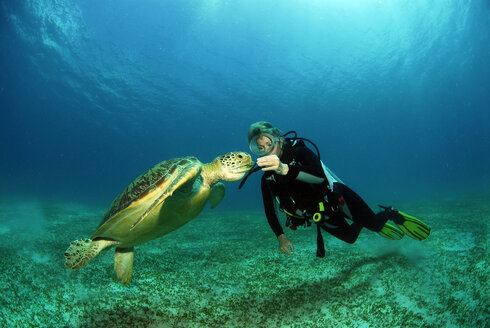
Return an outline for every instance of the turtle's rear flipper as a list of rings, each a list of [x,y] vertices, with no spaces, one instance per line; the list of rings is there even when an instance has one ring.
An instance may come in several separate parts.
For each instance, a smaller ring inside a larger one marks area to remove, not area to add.
[[[86,239],[80,239],[72,242],[69,247],[64,254],[65,258],[65,265],[69,268],[75,270],[79,269],[83,267],[103,249],[108,246],[119,243],[115,241],[105,240],[97,240],[93,241],[85,238]]]
[[[133,271],[134,248],[126,248],[124,249],[120,248],[116,248],[115,256],[114,261],[114,269],[116,272],[118,280],[124,284],[124,285],[128,284],[131,280]]]

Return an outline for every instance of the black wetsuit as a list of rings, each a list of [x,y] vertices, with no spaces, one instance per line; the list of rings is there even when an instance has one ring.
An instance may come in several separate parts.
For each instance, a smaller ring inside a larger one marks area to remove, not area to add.
[[[265,211],[268,222],[275,234],[279,236],[283,231],[276,212],[276,198],[280,206],[287,214],[289,220],[293,216],[301,216],[308,219],[315,213],[319,211],[319,202],[328,202],[326,206],[337,205],[336,201],[340,196],[350,212],[350,217],[339,208],[339,212],[327,211],[323,213],[323,218],[318,224],[321,228],[347,243],[354,243],[363,227],[376,232],[380,231],[387,220],[385,212],[375,214],[367,204],[353,191],[345,185],[339,182],[333,183],[333,191],[329,192],[327,179],[319,159],[301,140],[292,145],[286,141],[283,147],[283,152],[280,158],[281,162],[290,166],[287,174],[283,176],[271,171],[265,172],[261,181],[261,185]],[[354,222],[350,224],[346,221],[347,217]]]

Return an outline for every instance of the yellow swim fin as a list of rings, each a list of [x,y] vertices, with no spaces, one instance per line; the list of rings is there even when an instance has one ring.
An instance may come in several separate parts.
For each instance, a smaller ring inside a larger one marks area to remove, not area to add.
[[[389,223],[386,223],[381,230],[377,233],[381,236],[385,238],[395,240],[399,240],[403,238],[404,235],[405,234],[393,225]]]
[[[426,239],[430,234],[431,230],[429,226],[422,221],[412,216],[400,211],[397,212],[405,219],[401,223],[395,222],[402,231],[410,237],[420,241]]]
[[[420,241],[426,239],[430,234],[431,230],[429,226],[419,219],[405,213],[392,208],[379,205],[381,207],[385,210],[387,214],[389,219],[393,221],[405,234],[414,239]]]

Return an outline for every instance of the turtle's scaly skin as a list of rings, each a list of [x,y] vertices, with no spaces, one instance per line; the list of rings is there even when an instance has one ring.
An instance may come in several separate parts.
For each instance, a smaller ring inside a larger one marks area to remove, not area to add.
[[[224,198],[224,185],[218,181],[236,181],[242,178],[252,166],[252,159],[247,153],[235,152],[217,157],[212,163],[204,164],[194,157],[185,157],[168,160],[158,164],[138,177],[116,197],[108,211],[104,215],[99,226],[89,239],[83,239],[73,242],[65,253],[65,265],[72,269],[78,269],[84,266],[104,248],[116,245],[115,268],[119,280],[127,285],[131,279],[133,255],[133,247],[169,233],[193,219],[201,212],[208,200],[213,208]]]

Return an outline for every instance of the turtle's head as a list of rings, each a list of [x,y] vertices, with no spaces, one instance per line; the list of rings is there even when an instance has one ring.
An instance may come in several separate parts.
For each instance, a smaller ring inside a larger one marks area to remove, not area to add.
[[[249,154],[242,152],[231,152],[220,156],[214,159],[212,163],[216,171],[218,171],[220,176],[220,180],[231,182],[237,181],[243,178],[244,175],[252,168],[253,164],[252,158]]]

